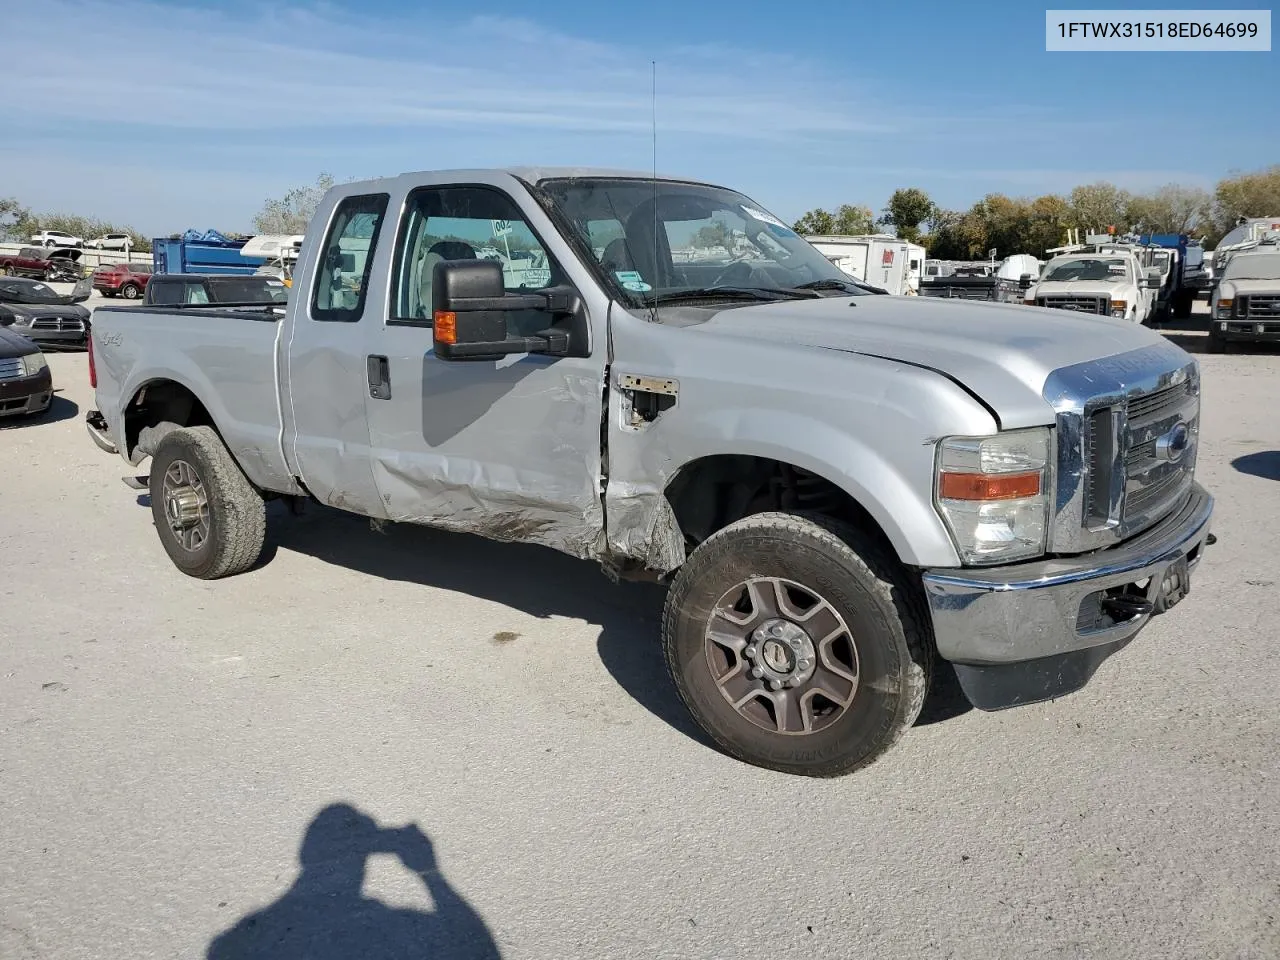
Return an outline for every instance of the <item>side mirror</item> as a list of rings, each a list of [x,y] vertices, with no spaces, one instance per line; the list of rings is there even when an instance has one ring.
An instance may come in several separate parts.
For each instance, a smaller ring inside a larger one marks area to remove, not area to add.
[[[1019,289],[1024,290],[1028,289],[1032,283],[1032,275],[1028,273],[1020,275],[1019,282]]]
[[[1163,283],[1163,276],[1158,268],[1153,268],[1147,271],[1144,281],[1143,286],[1149,289],[1159,289]]]
[[[78,281],[71,294],[72,303],[81,303],[87,301],[91,297],[93,290],[91,278],[84,278]]]
[[[556,356],[585,355],[586,331],[583,323],[559,327],[551,325],[551,315],[567,315],[584,321],[585,315],[576,292],[559,288],[531,294],[506,293],[501,262],[484,260],[439,261],[433,268],[432,293],[433,342],[435,356],[443,360],[488,360],[511,354],[536,353]],[[506,315],[512,311],[539,310],[548,312],[548,328],[532,336],[510,336]]]

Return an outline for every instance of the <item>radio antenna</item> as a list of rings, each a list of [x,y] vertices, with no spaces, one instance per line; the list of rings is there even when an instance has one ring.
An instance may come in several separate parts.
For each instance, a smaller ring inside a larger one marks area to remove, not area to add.
[[[659,262],[660,248],[658,236],[659,224],[658,197],[657,148],[656,105],[656,60],[651,60],[651,123],[652,157],[653,215],[653,250],[654,256],[652,267],[655,281],[659,279]],[[658,321],[657,303],[655,298],[652,307],[652,319],[654,323]]]

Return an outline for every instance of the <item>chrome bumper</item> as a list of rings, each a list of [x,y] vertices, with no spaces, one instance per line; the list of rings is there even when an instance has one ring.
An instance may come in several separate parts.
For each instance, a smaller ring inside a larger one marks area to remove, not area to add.
[[[1157,606],[1169,570],[1185,558],[1189,570],[1200,560],[1209,533],[1214,498],[1196,483],[1182,508],[1147,531],[1114,548],[1077,556],[989,569],[932,569],[924,572],[923,581],[931,612],[939,655],[956,664],[986,668],[1022,665],[1039,660],[1043,668],[1033,672],[1042,679],[1069,662],[1061,658],[1084,652],[1094,661],[1079,683],[1062,677],[1057,688],[1050,681],[1043,691],[1026,691],[1013,702],[1031,702],[1079,688],[1105,656],[1121,647],[1144,627],[1153,613],[1145,610],[1121,620],[1104,613],[1106,597],[1120,588],[1129,597],[1143,597]],[[965,671],[957,669],[967,693]]]
[[[109,427],[99,411],[91,410],[86,416],[85,421],[87,433],[96,445],[106,453],[114,454],[118,452],[116,445],[110,436]]]

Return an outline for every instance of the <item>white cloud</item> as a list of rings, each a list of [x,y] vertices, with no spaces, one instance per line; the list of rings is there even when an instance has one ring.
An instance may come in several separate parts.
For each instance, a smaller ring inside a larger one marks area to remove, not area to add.
[[[121,113],[121,103],[132,103],[128,119],[148,125],[236,131],[332,126],[339,137],[357,128],[490,127],[642,133],[650,129],[650,63],[635,51],[561,34],[525,20],[482,16],[451,24],[438,15],[372,23],[329,8],[303,8],[277,4],[198,10],[139,0],[105,3],[95,0],[45,0],[6,13],[6,71],[12,76],[41,78],[2,108],[10,115],[67,122],[92,121]],[[886,133],[897,128],[884,117],[869,121],[847,104],[833,103],[817,77],[804,76],[788,61],[788,73],[745,71],[726,57],[706,50],[659,59],[659,129],[772,140],[805,134]]]

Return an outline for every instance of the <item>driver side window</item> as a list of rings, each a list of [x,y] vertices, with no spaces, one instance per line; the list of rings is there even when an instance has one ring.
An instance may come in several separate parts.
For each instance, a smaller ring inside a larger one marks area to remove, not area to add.
[[[440,262],[481,259],[501,264],[505,290],[511,292],[540,290],[563,282],[561,272],[512,199],[496,187],[478,186],[425,187],[409,194],[394,257],[393,300],[388,324],[429,326],[432,321],[432,291],[435,266]],[[529,310],[507,313],[508,330],[513,334],[529,335],[548,326],[546,312]]]

